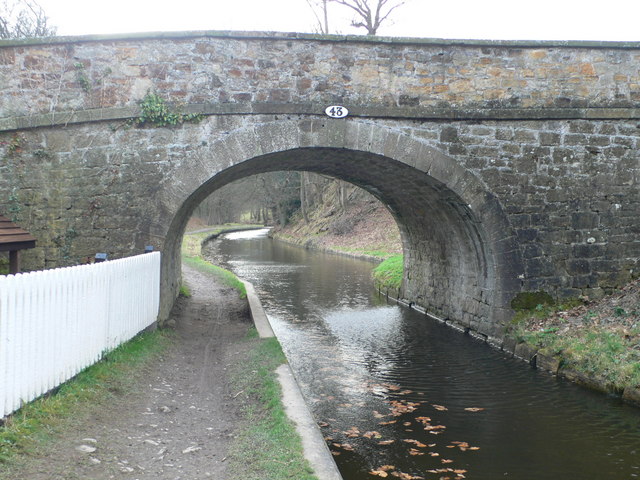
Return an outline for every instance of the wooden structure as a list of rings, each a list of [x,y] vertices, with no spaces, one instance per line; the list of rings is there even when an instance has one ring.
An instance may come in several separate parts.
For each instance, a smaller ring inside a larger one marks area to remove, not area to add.
[[[4,216],[0,215],[0,252],[9,251],[9,273],[14,274],[20,272],[20,250],[34,248],[37,240],[27,232],[16,225]]]

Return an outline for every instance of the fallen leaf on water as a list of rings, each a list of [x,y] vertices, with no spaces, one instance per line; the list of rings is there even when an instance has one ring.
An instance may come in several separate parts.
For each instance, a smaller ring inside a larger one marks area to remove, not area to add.
[[[409,421],[405,422],[402,424],[405,426],[410,426],[411,424],[411,422],[407,422]]]
[[[394,440],[386,440],[378,442],[379,445],[389,445],[394,443],[396,441]]]
[[[381,434],[379,432],[375,431],[366,431],[362,436],[366,438],[381,438]]]
[[[425,453],[418,450],[414,448],[412,448],[409,450],[409,454],[413,456],[422,455],[426,454]]]
[[[391,406],[390,411],[391,409],[391,415],[395,416],[399,416],[405,413],[409,413],[415,411],[419,403],[404,401],[391,400],[390,402]]]
[[[388,476],[388,473],[386,471],[380,470],[373,470],[368,473],[375,476],[386,477]]]
[[[441,430],[445,430],[446,428],[446,426],[442,425],[426,425],[424,428],[424,430],[428,431]]]
[[[424,478],[425,477],[415,476],[403,472],[397,471],[395,471],[390,474],[392,475],[399,478],[403,480],[423,480]]]
[[[411,443],[421,448],[426,447],[427,445],[420,442],[420,441],[413,439],[403,439],[403,441],[407,443]]]
[[[446,407],[441,405],[433,404],[432,405],[436,410],[441,411],[446,411],[449,409]]]
[[[340,448],[347,451],[354,451],[353,447],[350,444],[346,443],[341,444],[336,442],[334,442],[331,444],[337,448]]]
[[[441,459],[441,461],[444,465],[445,464],[453,463],[453,460],[449,459]]]
[[[357,427],[353,426],[348,429],[348,430],[343,432],[346,436],[350,438],[354,438],[359,437],[361,433]]]
[[[428,452],[430,456],[435,457],[441,456],[440,455],[440,454],[436,452]]]
[[[383,422],[379,422],[379,425],[388,425],[393,424],[397,422],[397,420],[390,420],[392,421]]]
[[[373,413],[374,417],[377,418],[383,418],[387,416],[388,415],[384,415],[380,413],[379,412],[374,410]]]
[[[395,466],[391,465],[384,465],[380,467],[379,466],[379,470],[387,471],[394,470],[395,468]]]
[[[465,451],[470,448],[469,444],[467,442],[453,441],[452,440],[452,445],[447,446],[447,448],[454,448],[457,446],[461,451]]]
[[[483,409],[485,408],[473,407],[469,407],[464,409],[466,411],[473,412],[477,412],[485,410]]]
[[[342,452],[332,451],[331,450],[331,454],[334,456],[339,456],[341,453]]]

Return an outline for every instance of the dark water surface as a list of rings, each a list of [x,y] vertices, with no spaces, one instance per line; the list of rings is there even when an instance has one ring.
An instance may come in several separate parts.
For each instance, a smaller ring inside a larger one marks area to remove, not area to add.
[[[537,371],[477,341],[406,308],[388,304],[375,293],[370,278],[372,263],[301,249],[268,239],[265,231],[232,234],[207,246],[207,255],[254,284],[313,413],[327,438],[345,480],[386,478],[416,479],[463,478],[479,480],[514,479],[520,480],[569,479],[622,480],[640,478],[640,410]]]

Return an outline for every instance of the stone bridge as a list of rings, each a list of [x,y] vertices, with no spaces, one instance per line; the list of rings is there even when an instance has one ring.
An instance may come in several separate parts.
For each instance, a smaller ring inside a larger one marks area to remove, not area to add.
[[[164,252],[161,318],[166,316],[176,294],[180,275],[179,248],[186,223],[195,206],[219,187],[248,175],[277,170],[304,170],[334,176],[369,190],[389,208],[400,227],[405,251],[404,298],[489,337],[499,337],[512,314],[511,301],[521,293],[543,291],[556,298],[582,294],[598,296],[635,275],[640,255],[640,160],[640,44],[452,41],[261,33],[197,32],[144,35],[80,37],[0,42],[0,210],[38,238],[38,247],[25,255],[25,266],[32,269],[78,263],[102,250],[113,258],[138,253],[149,243]],[[191,121],[170,117],[173,127],[138,124],[140,101],[151,91],[181,112],[202,114]],[[348,118],[332,119],[323,113],[328,105],[342,105],[350,109]]]

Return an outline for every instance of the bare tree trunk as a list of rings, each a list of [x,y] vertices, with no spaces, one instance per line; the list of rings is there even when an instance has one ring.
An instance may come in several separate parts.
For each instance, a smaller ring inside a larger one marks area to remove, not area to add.
[[[300,207],[304,221],[305,223],[309,223],[307,203],[307,176],[306,172],[300,172]]]
[[[339,198],[339,203],[342,211],[345,211],[346,207],[345,191],[346,187],[345,186],[345,182],[338,180]]]
[[[329,34],[329,27],[328,16],[327,1],[329,0],[323,0],[323,4],[324,22],[324,32],[322,33]]]

